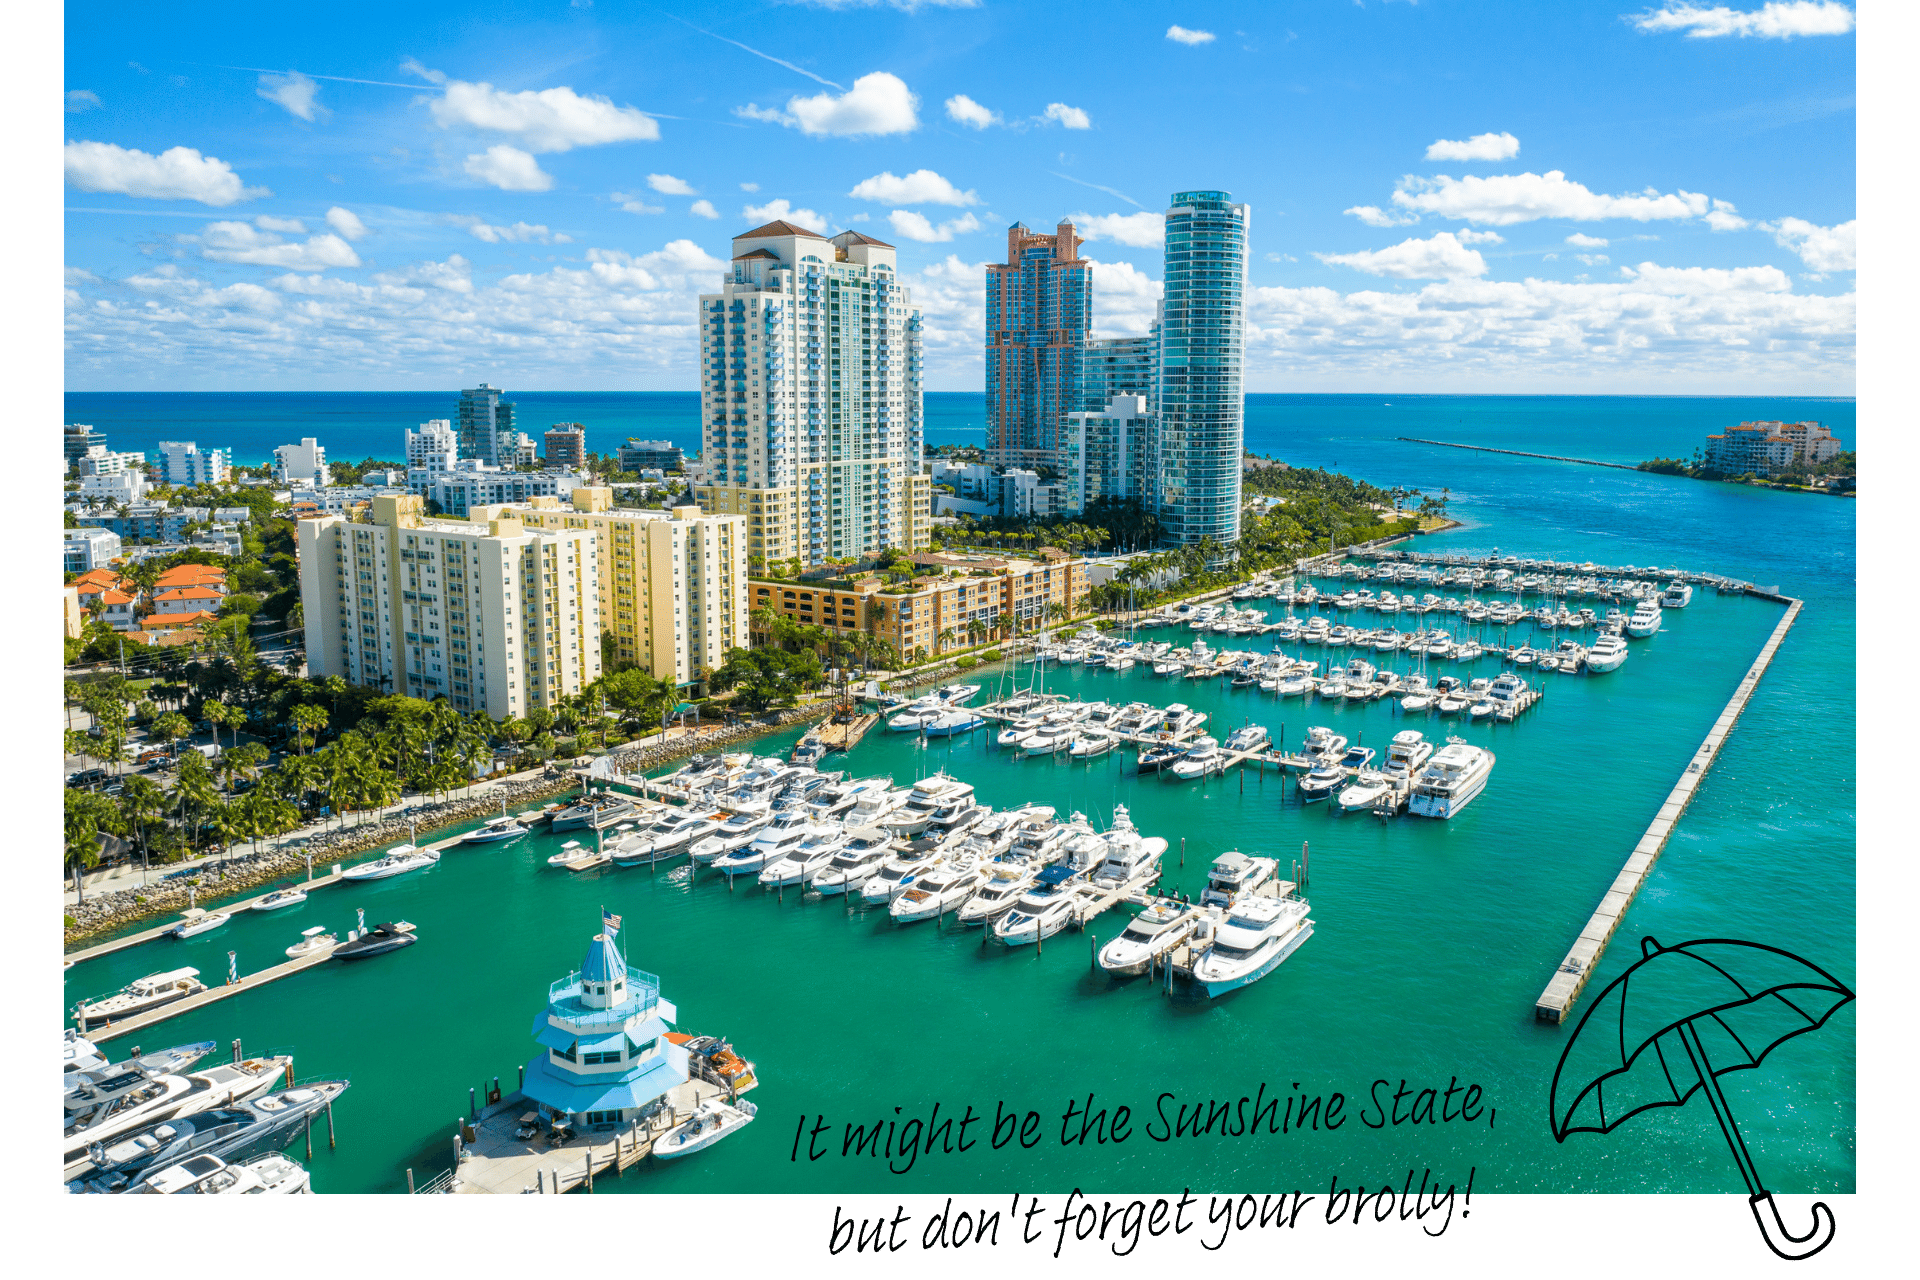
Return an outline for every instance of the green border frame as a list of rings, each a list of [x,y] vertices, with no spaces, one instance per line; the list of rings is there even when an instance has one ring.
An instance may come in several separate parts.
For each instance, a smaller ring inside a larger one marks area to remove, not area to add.
[[[439,1266],[480,1274],[571,1268],[723,1267],[738,1272],[875,1268],[978,1275],[982,1268],[1046,1268],[1049,1274],[1110,1274],[1124,1265],[1418,1267],[1429,1274],[1671,1274],[1779,1266],[1762,1251],[1741,1196],[1484,1196],[1438,1240],[1426,1239],[1415,1222],[1324,1226],[1316,1200],[1291,1232],[1245,1232],[1213,1254],[1199,1246],[1207,1229],[1146,1241],[1126,1260],[1092,1242],[1072,1244],[1052,1260],[1052,1237],[1026,1248],[1002,1225],[1000,1245],[923,1253],[917,1227],[946,1197],[712,1196],[621,1197],[618,1223],[580,1196],[513,1209],[446,1199],[359,1197],[257,1203],[250,1215],[207,1216],[155,1203],[121,1203],[116,1223],[57,1195],[28,1138],[0,1168],[18,1274],[47,1274],[59,1266],[168,1274],[228,1268],[337,1276],[350,1268]],[[1908,914],[1916,879],[1911,819],[1904,813],[1913,686],[1906,680],[1859,701],[1860,848],[1873,851],[1859,871],[1859,1130],[1857,1193],[1831,1197],[1840,1233],[1808,1270],[1892,1274],[1913,1252],[1905,1227],[1914,1121],[1905,1096],[1912,1069],[1912,995],[1898,976],[1911,969]],[[1883,161],[1860,167],[1859,203],[1883,212],[1869,219],[1867,243],[1888,228],[1860,294],[1860,396],[1897,406],[1895,378],[1912,366],[1914,252],[1895,247],[1895,228],[1915,209],[1911,122],[1919,118],[1908,57],[1920,44],[1920,11],[1892,0],[1858,0],[1866,39],[1860,42],[1860,153]],[[51,316],[61,285],[59,256],[34,247],[62,242],[60,203],[30,192],[0,213],[21,250],[17,304],[3,315],[17,412],[11,429],[21,477],[49,475],[59,444],[49,425],[61,419],[61,336]],[[0,670],[22,674],[11,689],[21,724],[47,726],[0,737],[0,794],[13,821],[12,851],[29,884],[58,884],[58,858],[39,852],[60,842],[58,753],[49,757],[37,734],[56,732],[61,693],[49,679],[54,629],[30,603],[27,624],[0,631]],[[0,1058],[9,1098],[45,1096],[52,1066],[36,1047],[60,1014],[61,990],[45,960],[61,946],[52,918],[28,902],[29,929],[0,932],[0,966],[30,979],[5,991],[15,1051]],[[1913,617],[1910,525],[1869,481],[1860,521],[1860,579],[1890,586],[1860,600],[1859,670],[1879,670],[1875,658],[1907,658]],[[61,80],[61,11],[45,6],[13,15],[15,39],[47,56],[17,59],[5,87],[16,120],[51,121]],[[855,1215],[907,1211],[913,1241],[883,1263],[825,1249],[836,1203]],[[1874,475],[1913,476],[1914,434],[1889,420],[1874,439]],[[55,489],[35,483],[12,504],[27,528],[57,528]],[[1812,1196],[1783,1197],[1790,1221],[1805,1222]],[[45,192],[61,193],[61,178],[47,146]],[[1023,1188],[1058,1206],[1063,1188]],[[1889,1018],[1873,1014],[1881,992],[1891,992]],[[491,1209],[527,1216],[504,1228]],[[1757,9],[1762,0],[1712,0]]]

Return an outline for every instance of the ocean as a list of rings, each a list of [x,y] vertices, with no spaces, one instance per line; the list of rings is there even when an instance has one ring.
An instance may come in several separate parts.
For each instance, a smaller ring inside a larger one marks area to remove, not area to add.
[[[1572,1028],[1536,1023],[1532,1004],[1780,616],[1780,606],[1703,591],[1608,677],[1543,676],[1551,694],[1513,725],[1489,726],[1404,716],[1386,704],[1326,707],[1216,685],[1064,668],[1047,674],[1050,689],[1120,701],[1189,702],[1222,733],[1250,719],[1296,745],[1311,722],[1380,747],[1404,726],[1485,744],[1499,759],[1487,791],[1455,821],[1341,817],[1254,773],[1185,784],[1134,775],[1129,752],[1086,763],[1008,758],[985,733],[931,745],[876,730],[840,767],[904,782],[945,767],[998,807],[1036,800],[1107,823],[1122,802],[1142,832],[1170,839],[1163,887],[1198,892],[1209,860],[1230,848],[1292,860],[1310,846],[1315,936],[1265,981],[1212,1003],[1092,973],[1087,935],[1061,933],[1040,952],[982,946],[979,931],[912,925],[702,877],[696,888],[634,870],[571,877],[543,865],[555,838],[451,852],[431,871],[344,889],[183,942],[150,943],[67,971],[68,1005],[161,967],[191,964],[217,982],[233,950],[243,971],[266,967],[310,924],[350,927],[354,908],[419,924],[421,944],[370,964],[326,966],[179,1018],[139,1037],[147,1048],[199,1038],[296,1051],[302,1077],[348,1076],[338,1151],[315,1147],[317,1191],[394,1191],[445,1166],[467,1093],[534,1055],[528,1028],[550,982],[576,967],[603,908],[623,915],[629,962],[660,975],[687,1031],[725,1034],[759,1066],[758,1121],[711,1151],[602,1182],[601,1191],[1064,1191],[1073,1187],[1283,1191],[1438,1178],[1487,1191],[1734,1192],[1742,1183],[1702,1101],[1641,1114],[1613,1133],[1554,1140],[1547,1126],[1547,1085]],[[1747,578],[1807,604],[1618,933],[1575,1015],[1639,954],[1638,941],[1730,936],[1786,948],[1854,982],[1854,502],[1400,442],[1409,435],[1618,462],[1689,452],[1707,431],[1747,418],[1817,418],[1853,445],[1852,401],[1787,399],[1267,396],[1249,398],[1248,446],[1292,462],[1447,494],[1462,528],[1420,539],[1419,548],[1684,567]],[[1761,1176],[1783,1194],[1855,1188],[1855,1013],[1853,1006],[1721,1083]],[[841,1152],[845,1126],[928,1117],[944,1118],[1018,1111],[1041,1116],[1037,1145],[920,1153],[908,1166]],[[394,425],[430,415],[414,397],[70,397],[71,419],[105,427],[119,448],[192,417],[179,404],[233,401],[232,424],[274,402],[389,401]],[[1345,1123],[1276,1136],[1160,1136],[1183,1104],[1340,1093]],[[1475,1121],[1391,1124],[1392,1094],[1478,1085],[1487,1106]],[[1130,1108],[1129,1138],[1062,1145],[1061,1114],[1092,1094],[1094,1110]],[[802,1118],[829,1126],[824,1159],[791,1158]],[[929,397],[929,420],[964,432],[969,400]],[[657,436],[667,420],[634,410],[615,431]],[[308,427],[341,456],[365,456],[344,430]],[[1090,927],[1102,943],[1125,923],[1111,912]],[[239,429],[194,437],[242,449]]]

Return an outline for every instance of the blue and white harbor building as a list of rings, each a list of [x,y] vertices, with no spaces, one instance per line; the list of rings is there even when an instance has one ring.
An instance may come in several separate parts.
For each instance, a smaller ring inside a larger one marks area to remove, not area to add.
[[[593,937],[579,970],[551,984],[546,1008],[534,1019],[532,1034],[545,1050],[527,1064],[523,1092],[528,1099],[569,1117],[581,1128],[628,1122],[689,1078],[689,1052],[665,1038],[677,1016],[676,1006],[661,997],[659,977],[628,965],[617,946],[614,926]]]

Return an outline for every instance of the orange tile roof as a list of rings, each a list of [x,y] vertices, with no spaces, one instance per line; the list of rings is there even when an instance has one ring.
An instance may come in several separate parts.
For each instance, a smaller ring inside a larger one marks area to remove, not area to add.
[[[218,614],[202,610],[184,614],[155,614],[141,620],[141,627],[146,630],[167,629],[196,625],[205,621],[218,621]]]
[[[218,600],[223,598],[223,593],[201,585],[185,586],[159,592],[155,597],[155,602],[206,599]]]
[[[121,580],[120,575],[105,567],[97,567],[78,576],[71,585],[84,590],[90,587],[113,588],[118,586]]]
[[[125,592],[116,590],[108,590],[100,593],[100,602],[104,605],[116,605],[133,603],[136,597]]]
[[[156,580],[158,585],[162,587],[225,581],[226,572],[218,567],[201,564],[186,564],[177,566],[162,573]]]

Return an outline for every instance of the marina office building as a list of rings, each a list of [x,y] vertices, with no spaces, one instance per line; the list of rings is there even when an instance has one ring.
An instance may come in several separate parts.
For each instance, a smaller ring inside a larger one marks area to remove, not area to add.
[[[748,555],[768,561],[799,559],[804,563],[928,545],[928,482],[920,467],[923,438],[921,314],[897,279],[894,247],[850,230],[833,238],[778,220],[735,237],[731,267],[718,292],[701,295],[697,320],[701,354],[703,476],[693,492],[705,512],[746,517]]]
[[[332,676],[427,700],[444,694],[457,710],[517,716],[578,692],[601,671],[599,588],[594,534],[589,529],[529,528],[515,516],[501,515],[477,522],[423,516],[424,498],[402,494],[377,496],[358,519],[323,514],[298,521],[298,549],[309,674],[317,679]]]

